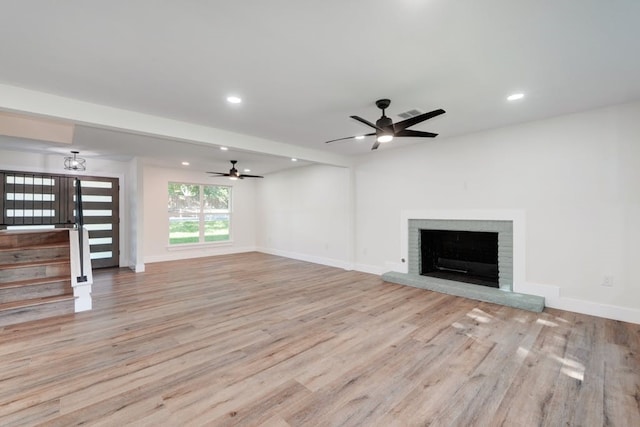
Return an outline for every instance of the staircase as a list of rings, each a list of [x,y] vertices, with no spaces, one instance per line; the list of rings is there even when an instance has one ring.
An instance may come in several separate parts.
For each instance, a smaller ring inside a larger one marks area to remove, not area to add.
[[[71,279],[70,244],[70,233],[68,229],[53,229],[51,230],[17,231],[0,231],[0,327],[65,314],[74,313],[74,294]]]

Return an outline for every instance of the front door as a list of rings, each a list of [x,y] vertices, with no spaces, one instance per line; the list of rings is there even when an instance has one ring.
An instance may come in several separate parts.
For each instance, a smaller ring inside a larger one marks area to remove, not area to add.
[[[75,176],[67,175],[4,171],[0,171],[0,229],[69,227],[73,226],[75,213]],[[113,178],[86,176],[78,176],[81,182],[84,218],[85,226],[88,229],[92,268],[114,267],[119,265],[119,179]]]
[[[82,204],[85,228],[89,231],[89,239],[92,267],[96,268],[117,267],[119,263],[119,182],[118,178],[111,178],[87,176],[80,176],[82,195]]]

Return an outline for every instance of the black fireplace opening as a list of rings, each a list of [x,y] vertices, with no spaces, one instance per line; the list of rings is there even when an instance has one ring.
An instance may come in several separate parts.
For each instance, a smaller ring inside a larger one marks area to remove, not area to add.
[[[421,236],[421,275],[498,288],[498,232],[485,232],[438,230],[420,230]]]

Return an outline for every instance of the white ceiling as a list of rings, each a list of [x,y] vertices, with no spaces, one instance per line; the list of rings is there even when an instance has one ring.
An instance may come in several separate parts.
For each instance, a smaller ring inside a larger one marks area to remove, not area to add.
[[[640,99],[640,0],[365,0],[309,2],[305,1],[153,1],[117,2],[70,0],[62,2],[26,0],[4,4],[0,16],[0,83],[7,85],[244,134],[291,145],[348,156],[368,153],[372,141],[323,144],[326,140],[369,132],[368,128],[348,117],[355,114],[375,122],[380,114],[373,101],[387,97],[393,101],[386,114],[398,121],[396,114],[414,108],[427,111],[442,107],[448,113],[412,128],[441,134],[434,140],[398,139],[376,153],[411,143],[438,143],[450,136]],[[154,150],[149,150],[150,137],[100,129],[85,123],[76,132],[74,147],[98,155],[123,156],[142,155],[154,163],[174,162],[181,156],[226,161],[234,157],[258,162],[239,147],[235,153],[221,153],[216,147],[170,142],[153,138]],[[292,166],[288,159],[266,156],[262,173]],[[527,94],[523,100],[510,104],[504,98],[515,91]],[[236,107],[224,100],[230,94],[238,94],[246,102]]]

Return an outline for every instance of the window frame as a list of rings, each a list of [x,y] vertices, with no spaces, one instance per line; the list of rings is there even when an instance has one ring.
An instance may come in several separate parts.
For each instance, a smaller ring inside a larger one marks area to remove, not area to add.
[[[198,223],[198,242],[171,243],[171,209],[168,204],[167,215],[167,244],[169,249],[184,248],[202,246],[212,246],[229,244],[233,242],[233,185],[207,184],[190,182],[168,181],[167,186],[167,193],[168,201],[170,201],[169,191],[172,185],[178,185],[197,186],[199,194],[198,200],[199,208],[197,215]],[[205,225],[207,215],[223,214],[228,216],[228,238],[224,240],[206,241],[206,229]],[[204,205],[205,195],[204,187],[222,187],[228,189],[228,205],[227,209],[219,209],[214,212],[207,212]]]

